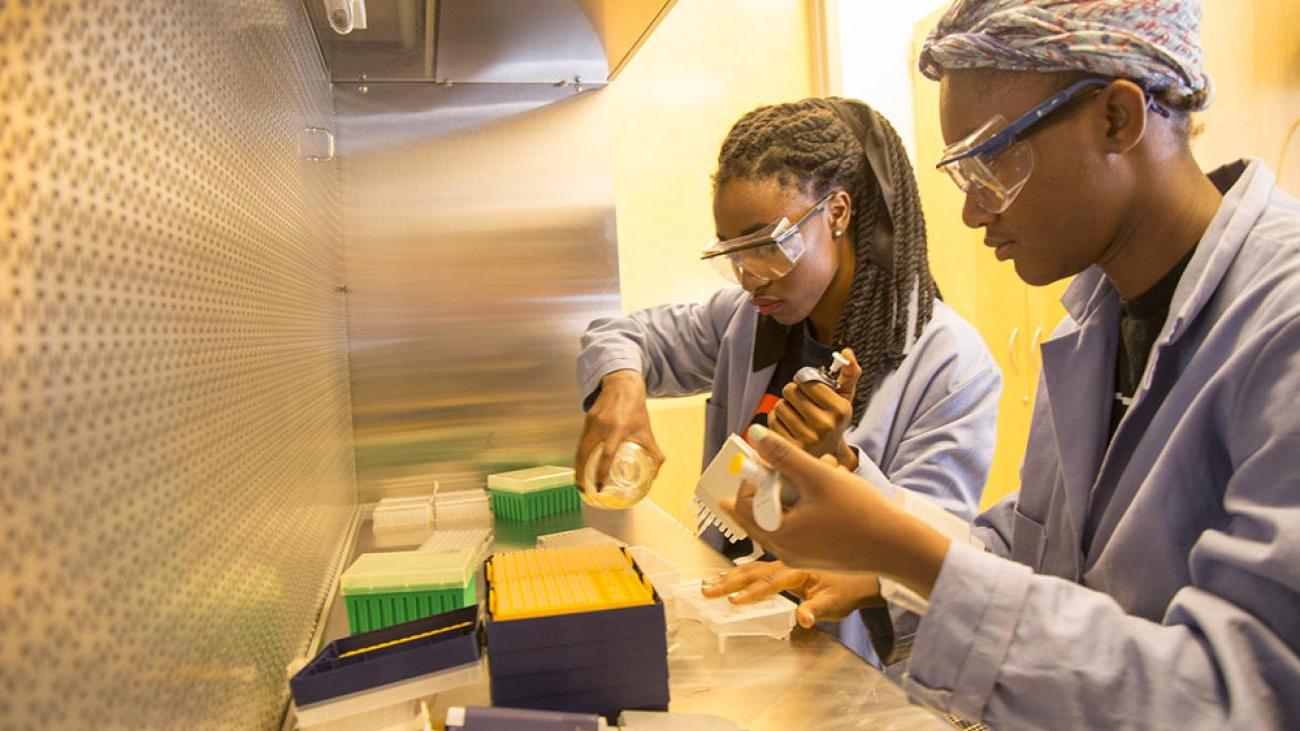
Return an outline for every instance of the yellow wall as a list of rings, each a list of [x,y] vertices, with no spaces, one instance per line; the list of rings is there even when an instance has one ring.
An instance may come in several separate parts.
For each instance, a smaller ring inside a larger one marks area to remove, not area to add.
[[[1300,4],[1293,0],[1257,0],[1226,2],[1205,2],[1202,38],[1207,67],[1215,83],[1217,92],[1209,110],[1196,118],[1205,131],[1192,142],[1198,161],[1208,170],[1244,156],[1261,158],[1279,175],[1279,185],[1293,195],[1300,196],[1300,133],[1292,132],[1286,151],[1287,136],[1300,122]]]
[[[711,206],[711,179],[721,142],[732,124],[754,106],[803,98],[814,94],[820,74],[813,53],[816,31],[809,3],[804,0],[678,0],[654,32],[606,90],[613,116],[617,225],[623,307],[626,312],[661,303],[699,301],[726,283],[698,259],[698,251],[715,237]],[[703,397],[658,401],[650,409],[657,440],[669,458],[650,495],[668,510],[683,519],[699,472],[703,437]]]

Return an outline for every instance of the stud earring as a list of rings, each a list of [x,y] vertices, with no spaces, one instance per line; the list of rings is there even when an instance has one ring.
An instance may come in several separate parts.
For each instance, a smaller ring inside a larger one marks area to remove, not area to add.
[[[841,237],[843,235],[843,231],[841,230],[835,230],[834,233],[834,237],[837,238]]]

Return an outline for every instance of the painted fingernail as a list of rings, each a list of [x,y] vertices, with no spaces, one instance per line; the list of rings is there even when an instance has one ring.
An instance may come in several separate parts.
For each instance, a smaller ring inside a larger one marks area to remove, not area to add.
[[[752,424],[748,430],[748,436],[751,441],[756,443],[764,441],[768,437],[770,430],[766,427],[760,424]]]
[[[716,585],[721,581],[720,577],[710,577],[702,580],[701,584],[702,588],[711,588]]]
[[[740,597],[742,592],[736,591],[728,595],[728,599],[733,602],[734,602]]]

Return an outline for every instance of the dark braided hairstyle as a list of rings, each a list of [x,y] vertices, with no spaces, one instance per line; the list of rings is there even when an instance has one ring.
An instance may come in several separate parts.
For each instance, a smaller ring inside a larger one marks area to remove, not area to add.
[[[742,117],[732,128],[721,148],[714,190],[732,180],[775,180],[778,184],[799,189],[811,198],[820,198],[838,187],[847,192],[853,204],[849,231],[853,237],[856,264],[850,294],[833,334],[835,347],[851,347],[864,370],[853,403],[853,423],[860,420],[877,381],[901,362],[908,339],[908,307],[915,290],[919,301],[914,334],[918,336],[930,318],[939,293],[928,266],[925,226],[916,181],[901,140],[887,121],[861,102],[830,98],[759,107]],[[877,122],[884,133],[885,149],[891,174],[893,239],[888,261],[877,261],[881,256],[872,254],[871,238],[880,216],[890,216],[891,208],[884,199],[865,152],[863,141],[841,114],[853,114],[865,127]]]

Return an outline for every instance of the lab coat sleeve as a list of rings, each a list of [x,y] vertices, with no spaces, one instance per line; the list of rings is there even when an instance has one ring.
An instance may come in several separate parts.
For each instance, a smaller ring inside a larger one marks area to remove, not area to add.
[[[903,685],[914,699],[933,707],[1004,728],[1101,728],[1256,729],[1294,727],[1300,716],[1300,611],[1300,436],[1300,417],[1293,404],[1300,387],[1300,328],[1294,322],[1270,335],[1265,346],[1240,355],[1246,363],[1233,377],[1212,418],[1223,454],[1207,454],[1203,468],[1224,470],[1223,503],[1230,520],[1206,527],[1188,551],[1190,584],[1174,595],[1160,623],[1129,615],[1108,595],[1059,578],[1033,574],[1029,567],[958,544],[950,548],[919,629]]]
[[[577,363],[577,377],[584,410],[591,406],[599,392],[600,380],[604,375],[619,370],[635,370],[643,375],[649,396],[683,396],[703,391],[712,384],[723,335],[744,299],[744,292],[739,288],[727,288],[716,293],[703,303],[665,305],[641,310],[626,316],[600,318],[591,322],[581,338],[581,349]]]
[[[889,495],[901,487],[920,494],[968,521],[974,518],[991,463],[996,431],[998,405],[1002,387],[1002,374],[980,340],[968,345],[982,349],[978,357],[959,358],[956,353],[935,349],[943,358],[932,358],[934,365],[928,372],[918,372],[912,377],[925,379],[925,392],[899,443],[887,474],[858,448],[859,463],[855,474]]]
[[[910,655],[920,621],[919,615],[891,603],[885,607],[860,610],[868,630],[877,655],[886,666],[906,660]],[[1017,494],[1012,494],[978,516],[972,526],[972,535],[983,543],[986,551],[1004,557],[1010,556],[1011,529]]]
[[[971,345],[979,349],[979,357],[969,357],[965,369],[951,348],[939,349],[948,353],[930,372],[916,374],[926,380],[925,394],[920,402],[923,406],[909,423],[892,462],[895,466],[887,475],[859,449],[857,475],[889,495],[901,487],[920,494],[968,521],[974,516],[991,463],[1002,375],[980,340]],[[886,666],[908,658],[919,621],[917,615],[891,603],[888,607],[860,610],[877,656]]]

